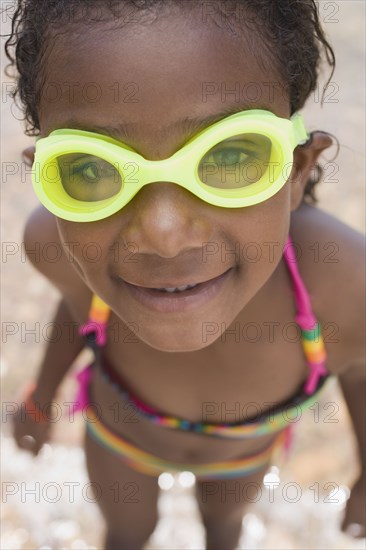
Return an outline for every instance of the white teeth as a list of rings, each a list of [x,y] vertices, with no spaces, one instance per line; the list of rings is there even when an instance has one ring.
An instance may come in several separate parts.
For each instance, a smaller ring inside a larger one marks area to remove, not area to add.
[[[180,291],[180,292],[192,288],[196,286],[196,284],[191,284],[193,285],[186,285],[177,287],[169,288],[160,288],[157,290],[169,292],[170,293]]]

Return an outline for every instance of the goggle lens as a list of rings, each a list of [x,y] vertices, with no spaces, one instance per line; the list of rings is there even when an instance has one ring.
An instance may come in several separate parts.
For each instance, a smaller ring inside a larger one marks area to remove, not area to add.
[[[248,133],[238,135],[225,139],[214,146],[204,155],[199,164],[198,169],[198,175],[200,179],[205,185],[216,188],[229,189],[239,189],[258,182],[264,176],[268,169],[272,151],[272,143],[270,139],[264,135],[252,133]]]
[[[81,201],[93,202],[110,198],[118,194],[122,187],[122,178],[117,168],[107,161],[97,156],[80,153],[58,155],[57,160],[62,187],[67,194],[74,199]]]

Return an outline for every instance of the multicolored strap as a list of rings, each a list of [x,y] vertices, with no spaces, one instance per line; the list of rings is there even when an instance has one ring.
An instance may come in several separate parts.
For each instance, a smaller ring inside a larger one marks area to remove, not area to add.
[[[95,341],[97,346],[101,347],[105,346],[107,339],[107,325],[110,313],[110,307],[98,296],[95,293],[92,298],[88,321],[80,327],[79,334],[85,337],[91,335],[95,335]]]
[[[290,236],[288,236],[284,253],[284,257],[289,271],[292,278],[297,312],[295,319],[302,331],[302,344],[304,352],[310,372],[304,386],[304,391],[307,395],[311,395],[315,391],[320,377],[328,374],[325,364],[327,357],[323,339],[321,333],[320,326],[313,313],[309,295],[299,273],[295,250]]]
[[[199,433],[222,438],[235,439],[253,438],[278,432],[293,425],[301,418],[303,413],[317,401],[319,392],[323,389],[324,379],[319,385],[316,391],[309,395],[297,396],[296,401],[289,401],[287,405],[275,408],[260,415],[255,419],[231,423],[227,422],[216,423],[194,422],[175,416],[167,415],[143,402],[126,389],[126,385],[110,367],[105,358],[103,364],[95,368],[100,368],[102,377],[110,384],[118,396],[129,402],[136,414],[147,419],[155,424],[169,428]]]
[[[89,405],[89,385],[91,381],[93,364],[91,364],[85,367],[74,376],[78,384],[78,389],[72,407],[70,408],[68,416],[71,417],[75,412],[82,411]]]
[[[309,395],[315,391],[320,377],[328,374],[325,364],[327,356],[326,353],[323,338],[320,332],[320,326],[317,322],[315,328],[311,330],[306,330],[302,329],[302,342],[304,353],[307,359],[307,363],[311,371],[304,386],[305,393]]]
[[[272,454],[275,448],[284,445],[286,440],[286,433],[281,432],[271,444],[258,453],[239,459],[227,461],[198,464],[187,464],[175,463],[161,459],[154,455],[140,449],[120,436],[111,431],[97,416],[94,421],[87,421],[87,428],[92,437],[102,445],[117,456],[124,462],[134,469],[148,475],[157,476],[164,472],[173,472],[189,471],[194,474],[201,480],[209,480],[245,476],[249,475],[263,468],[270,462]]]

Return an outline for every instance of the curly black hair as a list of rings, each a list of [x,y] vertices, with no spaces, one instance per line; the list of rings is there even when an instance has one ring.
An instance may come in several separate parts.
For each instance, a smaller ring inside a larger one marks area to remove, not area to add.
[[[12,95],[16,99],[20,99],[27,124],[26,135],[38,135],[40,128],[38,110],[43,82],[43,76],[47,47],[52,32],[64,32],[64,29],[77,23],[86,25],[113,21],[121,26],[127,23],[126,13],[132,9],[142,20],[146,15],[151,16],[164,5],[169,5],[188,10],[205,5],[204,0],[15,0],[11,31],[5,45],[5,51],[10,63],[7,69],[16,67],[16,85]],[[323,92],[333,76],[335,65],[335,55],[321,26],[315,0],[283,0],[276,2],[269,0],[216,0],[205,4],[215,5],[216,12],[226,15],[215,24],[224,24],[228,31],[236,34],[250,26],[261,39],[267,56],[275,66],[288,95],[292,114],[302,108],[310,94],[316,89],[321,63],[323,56],[332,70]],[[314,188],[321,178],[322,170],[318,164],[305,189],[305,197],[316,203]],[[230,17],[234,9],[244,10],[245,17]]]

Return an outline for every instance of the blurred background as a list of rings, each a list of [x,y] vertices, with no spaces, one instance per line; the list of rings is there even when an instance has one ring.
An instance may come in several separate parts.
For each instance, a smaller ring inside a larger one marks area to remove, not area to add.
[[[266,478],[263,496],[243,519],[243,530],[240,547],[257,549],[365,548],[365,539],[355,540],[339,531],[350,487],[358,472],[353,434],[338,386],[334,381],[322,395],[319,403],[320,423],[314,423],[314,412],[308,411],[297,425],[293,452],[287,461],[277,458]],[[3,502],[1,513],[2,535],[1,549],[68,549],[101,548],[103,522],[96,505],[82,490],[88,482],[80,443],[84,426],[81,417],[72,424],[61,421],[55,427],[52,444],[46,446],[37,458],[16,449],[11,437],[10,420],[4,418],[2,434],[2,458]],[[21,153],[24,148],[33,144],[35,139],[25,136],[21,113],[13,104],[10,95],[12,81],[3,73],[6,62],[2,44],[1,131],[2,176],[1,180],[2,240],[2,324],[14,328],[14,335],[3,333],[1,363],[1,389],[3,406],[17,401],[19,389],[25,381],[35,377],[44,347],[42,338],[24,334],[21,327],[36,328],[50,322],[59,297],[57,292],[25,259],[22,247],[22,233],[25,222],[38,203],[31,187],[30,169],[22,162]],[[360,232],[365,233],[365,5],[363,1],[344,0],[334,2],[318,1],[320,18],[336,54],[337,68],[321,106],[322,84],[329,76],[326,72],[303,112],[309,130],[322,129],[336,136],[341,144],[338,156],[334,160],[335,148],[325,156],[325,181],[317,187],[319,206]],[[188,474],[177,476],[161,475],[160,522],[146,549],[204,548],[203,531],[192,495],[194,477]],[[336,423],[324,422],[325,404],[335,400],[340,406]],[[300,488],[300,499],[294,503],[294,494],[285,500],[280,489],[287,483],[296,483]],[[60,400],[68,400],[74,388],[74,380],[69,376],[60,390]],[[39,501],[32,495],[24,496],[24,489],[34,487],[36,482],[40,482],[41,492]],[[9,17],[2,14],[1,34],[9,33]],[[280,487],[273,492],[274,503],[270,503],[269,484],[276,481]],[[73,482],[77,483],[74,496],[70,498],[69,486]],[[85,357],[81,356],[75,365],[76,369],[84,363]],[[50,484],[46,497],[41,490],[46,484]],[[314,484],[318,484],[319,498],[315,498]],[[1,7],[12,3],[3,1]]]

